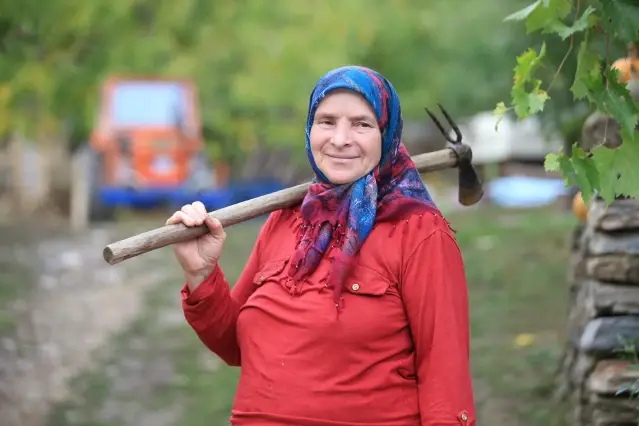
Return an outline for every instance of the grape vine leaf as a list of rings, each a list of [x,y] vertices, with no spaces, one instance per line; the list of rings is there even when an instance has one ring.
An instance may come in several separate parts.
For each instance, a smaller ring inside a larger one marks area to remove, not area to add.
[[[607,204],[611,203],[615,199],[618,176],[618,172],[614,168],[617,154],[617,150],[610,149],[602,145],[601,145],[592,150],[593,158],[598,170],[600,181],[599,194]]]
[[[639,108],[631,96],[626,85],[618,81],[619,71],[612,68],[608,68],[605,73],[607,81],[605,83],[602,74],[590,72],[579,76],[578,85],[577,89],[579,94],[584,94],[590,102],[596,104],[598,108],[601,112],[609,115],[617,121],[629,139],[634,139],[636,125],[639,120]]]
[[[587,39],[581,42],[577,57],[577,62],[575,75],[573,83],[570,89],[575,99],[578,100],[585,98],[589,92],[589,86],[591,86],[591,81],[595,80],[601,76],[600,71],[601,55],[589,49],[589,44]]]
[[[639,3],[635,0],[600,0],[599,2],[602,15],[601,23],[606,32],[612,36],[626,42],[637,41],[639,30]]]
[[[592,157],[586,154],[587,153],[576,144],[574,145],[572,151],[572,155],[569,160],[571,164],[572,168],[574,183],[580,187],[582,197],[585,203],[588,203],[593,198],[595,191],[600,187],[599,178],[599,172],[596,164]]]
[[[530,16],[541,4],[541,0],[538,0],[522,9],[507,16],[503,21],[520,21],[524,20]]]
[[[630,95],[627,86],[618,80],[619,71],[611,68],[606,70],[607,86],[606,88],[602,79],[593,80],[593,92],[590,96],[603,111],[611,115],[621,126],[630,139],[634,139],[636,125],[639,119],[639,109],[637,105]]]
[[[517,64],[514,69],[514,86],[521,86],[528,82],[532,81],[533,79],[534,72],[539,68],[546,53],[546,44],[543,42],[539,54],[533,49],[531,48],[516,58]]]
[[[515,112],[520,119],[544,110],[545,103],[549,98],[548,93],[541,88],[541,80],[535,79],[534,76],[535,71],[539,68],[546,53],[546,44],[542,43],[539,54],[532,48],[517,57],[517,64],[514,69],[514,83],[511,90],[511,96]],[[531,89],[528,88],[532,85]]]
[[[515,111],[521,119],[534,114],[543,111],[545,103],[549,98],[549,96],[545,90],[541,89],[541,80],[535,80],[532,91],[528,92],[523,88],[513,88],[512,92],[513,102],[515,106]]]
[[[604,200],[608,203],[612,202],[616,196],[623,195],[635,198],[639,198],[639,169],[637,166],[637,160],[639,160],[639,143],[629,138],[625,138],[620,147],[613,149],[601,145],[592,150],[592,157],[599,173],[600,185],[600,194]]]
[[[524,8],[506,17],[504,21],[521,21],[525,20],[526,29],[529,34],[538,30],[548,28],[555,24],[569,14],[571,10],[571,4],[570,0],[538,0]]]
[[[499,117],[494,126],[495,131],[499,131],[498,130],[499,125],[508,109],[505,104],[504,102],[499,102],[496,106],[493,112],[493,114]]]
[[[598,18],[596,15],[592,15],[596,10],[590,5],[584,12],[581,17],[574,22],[572,26],[567,26],[562,20],[557,19],[548,23],[543,32],[546,33],[555,33],[561,37],[564,40],[568,38],[575,33],[583,31],[593,26],[598,22]]]
[[[561,154],[561,148],[558,154],[552,153],[547,154],[545,158],[544,165],[545,170],[548,171],[552,171],[556,172],[561,170],[561,166],[560,164],[559,157]]]
[[[557,154],[551,153],[546,156],[544,166],[547,171],[561,172],[567,187],[576,185],[580,188],[582,197],[587,204],[594,196],[600,185],[599,178],[599,173],[596,162],[593,160],[592,156],[585,152],[578,144],[573,144],[571,157],[563,154],[561,148]]]

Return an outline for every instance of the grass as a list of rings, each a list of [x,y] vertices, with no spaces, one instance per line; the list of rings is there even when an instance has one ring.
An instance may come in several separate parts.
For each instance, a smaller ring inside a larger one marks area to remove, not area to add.
[[[516,419],[515,424],[530,426],[562,425],[562,407],[555,407],[549,403],[552,384],[563,346],[564,328],[568,307],[567,273],[569,250],[569,232],[576,222],[571,215],[546,210],[526,211],[514,213],[491,209],[475,214],[461,214],[450,219],[458,230],[457,237],[464,256],[469,287],[472,342],[471,351],[473,374],[477,383],[483,383],[489,390],[488,395],[477,392],[478,410],[485,424],[499,424],[487,420],[494,416],[495,400],[501,413]]]
[[[553,375],[559,361],[567,310],[568,290],[566,282],[569,234],[576,220],[566,213],[544,210],[515,212],[484,208],[449,216],[464,256],[470,292],[472,347],[472,364],[480,423],[494,425],[561,426],[561,408],[548,403]],[[150,292],[147,309],[128,330],[115,338],[108,352],[100,356],[96,369],[77,378],[72,385],[76,397],[56,407],[48,426],[77,425],[86,426],[143,425],[142,417],[160,416],[153,425],[208,426],[227,425],[239,370],[224,365],[208,352],[184,323],[177,301],[180,279],[174,263],[157,266],[167,268],[167,279]],[[253,222],[230,228],[227,246],[222,262],[230,281],[239,274],[251,248],[260,223]]]

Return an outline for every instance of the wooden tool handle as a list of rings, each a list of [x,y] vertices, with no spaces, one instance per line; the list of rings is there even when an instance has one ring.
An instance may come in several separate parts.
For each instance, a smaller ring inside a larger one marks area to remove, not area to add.
[[[106,262],[112,265],[162,247],[196,238],[208,232],[206,225],[190,228],[181,224],[168,225],[107,245],[102,253]],[[220,221],[222,226],[226,227],[264,215],[271,212],[298,204],[303,200],[310,183],[306,183],[265,195],[208,213]],[[459,160],[459,154],[452,149],[448,148],[437,151],[418,155],[412,157],[416,167],[422,173],[430,172],[457,167]]]

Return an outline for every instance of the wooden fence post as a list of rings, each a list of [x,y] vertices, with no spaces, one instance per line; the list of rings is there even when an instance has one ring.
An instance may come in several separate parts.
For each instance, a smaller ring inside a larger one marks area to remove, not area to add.
[[[90,196],[90,191],[88,163],[88,151],[84,150],[78,150],[72,157],[71,161],[72,165],[71,169],[70,190],[70,217],[71,227],[75,230],[83,230],[87,228],[89,224]]]

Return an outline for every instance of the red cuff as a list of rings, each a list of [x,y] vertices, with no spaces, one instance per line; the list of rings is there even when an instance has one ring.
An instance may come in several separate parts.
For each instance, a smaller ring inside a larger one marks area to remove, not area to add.
[[[191,293],[187,283],[184,284],[181,290],[181,297],[184,304],[193,306],[212,295],[215,291],[215,287],[217,280],[223,276],[223,275],[218,263],[213,270],[195,290]]]
[[[422,420],[422,425],[435,426],[476,426],[476,420],[474,416],[474,412],[467,410],[459,411],[454,420],[449,417],[445,420],[440,420],[434,419]]]
[[[457,417],[459,421],[459,424],[463,426],[474,426],[475,424],[475,419],[470,417],[471,416],[468,411],[464,410],[459,413]]]

